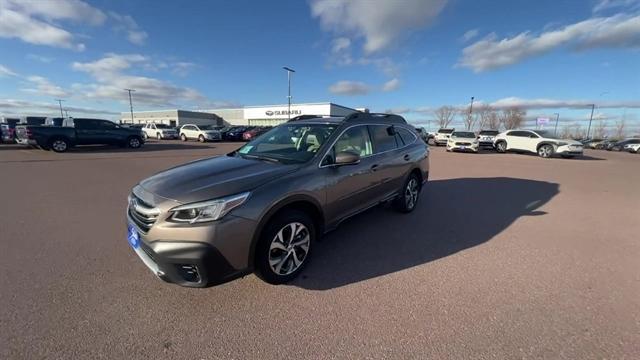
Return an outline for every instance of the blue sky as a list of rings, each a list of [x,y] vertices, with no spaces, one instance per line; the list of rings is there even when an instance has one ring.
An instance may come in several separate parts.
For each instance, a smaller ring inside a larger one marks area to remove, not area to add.
[[[377,0],[253,1],[212,1],[0,0],[0,114],[41,113],[55,115],[59,97],[72,116],[96,115],[115,119],[120,111],[128,111],[127,88],[135,88],[134,105],[137,110],[168,108],[204,109],[240,105],[278,104],[286,102],[286,75],[281,66],[294,67],[293,102],[331,102],[354,107],[368,107],[375,111],[393,110],[420,124],[433,117],[433,109],[443,105],[464,107],[474,95],[477,104],[491,104],[499,108],[515,106],[526,108],[529,120],[559,113],[563,126],[586,126],[591,102],[596,104],[595,118],[611,128],[624,119],[629,133],[640,132],[640,0],[549,1]]]

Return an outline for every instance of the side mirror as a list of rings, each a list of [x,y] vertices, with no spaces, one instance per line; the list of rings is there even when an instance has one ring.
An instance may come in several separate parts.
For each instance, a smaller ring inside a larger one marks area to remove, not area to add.
[[[336,155],[335,162],[334,160],[334,165],[340,166],[345,165],[352,165],[356,164],[360,162],[360,155],[353,152],[348,151],[344,151],[342,152],[338,152]]]

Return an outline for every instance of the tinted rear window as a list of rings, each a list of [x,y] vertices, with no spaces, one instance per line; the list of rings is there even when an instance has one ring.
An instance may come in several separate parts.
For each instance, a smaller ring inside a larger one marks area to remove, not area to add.
[[[396,139],[394,135],[389,135],[388,130],[389,126],[383,125],[373,125],[368,127],[371,134],[373,145],[374,154],[396,149]]]
[[[485,135],[494,136],[500,133],[498,131],[488,130],[484,130],[486,131],[481,131],[480,130],[479,135]]]
[[[449,134],[453,132],[455,130],[453,129],[441,129],[437,131],[439,132],[437,133],[442,133]]]

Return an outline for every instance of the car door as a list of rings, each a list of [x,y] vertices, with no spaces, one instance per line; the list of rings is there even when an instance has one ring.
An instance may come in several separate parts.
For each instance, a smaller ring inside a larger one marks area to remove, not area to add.
[[[397,128],[393,126],[384,124],[386,125],[369,125],[369,130],[372,140],[374,157],[378,166],[373,170],[378,174],[379,182],[377,192],[377,196],[379,200],[387,199],[397,193],[404,181],[405,168],[409,166],[408,162],[411,158],[411,154],[407,153],[402,153],[404,147],[404,143],[401,137],[397,132]]]
[[[118,126],[114,123],[110,121],[106,120],[98,120],[99,135],[100,143],[107,144],[119,144],[124,141],[126,136],[123,132],[119,131]]]
[[[326,215],[329,223],[335,222],[376,204],[378,199],[378,191],[377,187],[380,178],[374,170],[377,165],[377,159],[372,156],[372,145],[369,133],[366,125],[357,125],[347,129],[341,134],[322,160],[320,167],[322,173],[326,180],[327,185],[326,198]],[[332,164],[336,154],[342,151],[354,152],[360,155],[360,162],[356,164],[337,166]]]
[[[511,131],[506,134],[507,140],[507,150],[525,150],[526,144],[525,137],[528,136],[526,132],[520,131]]]
[[[535,133],[531,131],[523,131],[523,135],[524,135],[522,139],[523,145],[523,150],[536,153],[537,151],[537,146],[540,141],[541,137]]]
[[[79,144],[101,144],[101,131],[100,127],[99,120],[89,119],[75,119],[74,124],[76,132],[76,142]]]
[[[182,129],[182,133],[188,138],[190,139],[193,138],[193,133],[194,133],[192,125],[184,125]]]

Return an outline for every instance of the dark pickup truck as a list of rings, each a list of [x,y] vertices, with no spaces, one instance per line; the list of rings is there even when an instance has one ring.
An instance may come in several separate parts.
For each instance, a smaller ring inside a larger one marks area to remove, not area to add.
[[[20,144],[36,146],[46,150],[52,150],[56,152],[65,152],[71,147],[78,145],[95,145],[99,144],[110,145],[118,145],[123,147],[140,148],[144,143],[144,137],[141,129],[128,128],[122,127],[110,121],[97,119],[76,118],[74,119],[65,119],[61,126],[42,126],[24,125],[16,127],[16,142]]]

